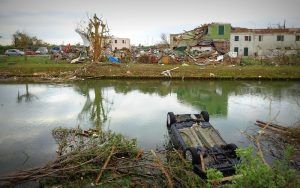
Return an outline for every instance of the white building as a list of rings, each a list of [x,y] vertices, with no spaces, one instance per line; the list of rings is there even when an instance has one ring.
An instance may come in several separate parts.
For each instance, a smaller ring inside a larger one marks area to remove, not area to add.
[[[115,37],[110,40],[112,40],[111,42],[112,50],[121,49],[125,48],[130,49],[130,39],[126,38],[117,38]]]
[[[230,41],[230,52],[237,52],[238,56],[273,56],[278,54],[283,53],[287,55],[292,54],[296,54],[300,49],[300,28],[286,29],[253,29],[239,28],[235,28],[231,30]]]

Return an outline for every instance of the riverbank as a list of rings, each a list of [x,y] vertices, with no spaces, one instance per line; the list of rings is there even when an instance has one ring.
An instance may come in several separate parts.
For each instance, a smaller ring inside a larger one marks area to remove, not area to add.
[[[160,151],[154,150],[148,151],[138,148],[135,139],[127,139],[122,135],[95,129],[84,130],[80,129],[68,129],[59,127],[53,130],[52,134],[58,146],[56,159],[43,166],[26,170],[16,172],[0,177],[0,186],[7,187],[33,185],[41,187],[92,187],[96,186],[105,187],[210,187],[253,187],[266,187],[299,187],[299,172],[289,166],[289,159],[293,149],[289,146],[286,150],[285,158],[279,161],[275,164],[269,165],[264,162],[262,156],[255,154],[253,148],[236,149],[236,155],[242,159],[236,167],[236,175],[224,177],[222,173],[212,168],[204,168],[207,177],[203,179],[199,177],[193,171],[194,164],[190,161],[186,160],[183,153],[174,149],[171,145]]]
[[[26,79],[53,80],[92,79],[124,79],[180,79],[227,79],[260,80],[300,80],[300,66],[298,65],[291,66],[287,65],[274,66],[256,65],[239,66],[226,63],[215,65],[200,66],[195,64],[191,64],[184,66],[177,64],[169,65],[147,64],[127,63],[129,64],[120,64],[100,63],[70,64],[63,61],[57,61],[51,60],[47,57],[35,56],[30,56],[26,57],[0,57],[0,77],[2,80],[17,79]],[[170,69],[171,76],[162,75],[162,72]],[[174,70],[171,69],[177,68]]]

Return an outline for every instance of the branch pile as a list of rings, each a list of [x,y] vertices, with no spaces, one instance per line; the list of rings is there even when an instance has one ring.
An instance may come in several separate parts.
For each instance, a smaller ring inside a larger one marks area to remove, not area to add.
[[[42,167],[17,172],[0,178],[0,185],[16,185],[24,182],[36,180],[43,186],[75,186],[96,185],[136,187],[146,186],[171,187],[177,186],[182,187],[198,186],[202,183],[199,177],[193,173],[191,164],[186,161],[182,158],[181,154],[174,150],[168,151],[157,151],[145,152],[137,147],[136,140],[129,140],[118,134],[92,129],[87,130],[56,128],[52,133],[58,145],[58,156],[56,160]]]

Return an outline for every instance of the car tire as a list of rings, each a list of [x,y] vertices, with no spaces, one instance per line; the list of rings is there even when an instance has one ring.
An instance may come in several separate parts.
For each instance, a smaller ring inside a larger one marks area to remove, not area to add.
[[[176,118],[173,112],[168,112],[167,117],[167,128],[170,129],[171,125],[175,123],[176,123]]]
[[[231,144],[227,144],[227,148],[235,151],[238,147],[234,144],[232,142]]]
[[[228,144],[225,146],[226,150],[230,150],[228,151],[232,152],[233,156],[236,157],[237,157],[236,150],[238,148],[235,144],[231,143],[232,144]]]
[[[202,163],[200,161],[200,156],[197,152],[197,149],[192,147],[190,147],[186,149],[184,153],[184,155],[185,159],[192,162],[192,164],[198,164]]]
[[[206,111],[201,111],[201,113],[200,113],[205,121],[208,122],[209,122],[209,113]]]

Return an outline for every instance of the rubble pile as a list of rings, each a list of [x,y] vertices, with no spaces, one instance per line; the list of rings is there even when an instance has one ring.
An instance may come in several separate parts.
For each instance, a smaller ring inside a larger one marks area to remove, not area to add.
[[[150,47],[138,46],[134,46],[129,49],[125,48],[121,49],[112,49],[112,42],[114,41],[105,42],[101,48],[100,56],[97,60],[98,62],[123,63],[130,63],[128,62],[147,64],[187,64],[206,65],[219,63],[224,61],[234,63],[234,58],[236,58],[236,54],[229,53],[229,41],[223,40],[219,41],[207,39],[205,36],[207,35],[210,24],[204,24],[190,31],[184,31],[184,33],[174,36],[173,39],[175,46],[170,48],[169,45],[164,45],[158,44]],[[84,44],[83,46],[74,48],[70,46],[66,46],[64,49],[55,51],[51,56],[52,59],[59,60],[66,60],[71,63],[83,63],[89,61],[94,61],[94,49],[91,41],[92,41],[87,32],[77,29],[76,32],[82,37]]]

